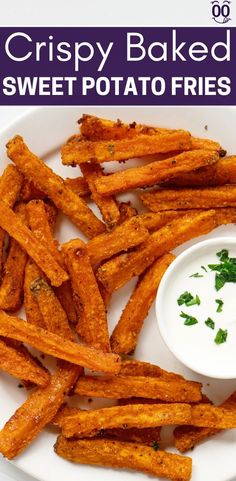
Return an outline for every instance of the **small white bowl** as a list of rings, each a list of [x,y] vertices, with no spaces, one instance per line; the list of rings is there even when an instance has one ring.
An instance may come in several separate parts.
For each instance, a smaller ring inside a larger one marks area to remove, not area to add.
[[[230,257],[236,257],[236,239],[231,237],[219,237],[200,242],[187,249],[174,260],[165,273],[159,287],[156,300],[156,314],[161,335],[169,349],[177,359],[193,371],[209,377],[221,379],[236,379],[236,283],[226,283],[222,289],[215,291],[215,272],[209,270],[208,264],[217,264],[221,261],[215,254],[223,249],[228,249]],[[199,295],[201,304],[188,307],[184,305],[179,306],[177,300],[186,290],[194,296]],[[219,344],[214,343],[215,336],[220,328],[228,332],[226,342]],[[189,326],[184,325],[184,319],[180,317],[181,311],[194,317],[198,320],[197,324]],[[217,312],[216,298],[224,301],[222,312]],[[214,321],[215,325],[214,330],[204,325],[208,317]],[[197,272],[202,277],[190,277]],[[202,266],[206,266],[207,274]]]

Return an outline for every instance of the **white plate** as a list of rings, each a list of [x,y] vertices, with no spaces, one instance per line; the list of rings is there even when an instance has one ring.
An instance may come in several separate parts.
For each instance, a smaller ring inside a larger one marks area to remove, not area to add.
[[[9,138],[17,133],[22,135],[33,151],[43,157],[60,175],[74,177],[78,175],[78,170],[61,166],[59,148],[63,141],[77,130],[76,120],[85,112],[110,118],[119,118],[130,122],[134,120],[138,122],[148,123],[176,128],[180,127],[188,129],[198,136],[208,136],[219,140],[229,153],[236,152],[236,145],[234,127],[236,123],[236,109],[231,107],[207,108],[156,107],[152,108],[122,108],[118,107],[106,108],[71,108],[46,108],[38,109],[18,120],[2,133],[0,145],[1,172],[8,163],[5,152],[4,145]],[[82,481],[110,481],[111,477],[115,481],[127,481],[148,479],[146,475],[134,472],[115,470],[86,466],[74,465],[58,457],[53,450],[56,437],[54,429],[46,429],[21,456],[14,461],[17,466],[27,473],[43,481],[59,481],[84,479]],[[155,363],[166,369],[178,372],[189,378],[202,381],[204,385],[204,391],[217,403],[225,399],[236,387],[236,381],[222,381],[210,379],[195,374],[179,363],[171,354],[163,342],[158,331],[153,306],[145,323],[135,356],[139,359]],[[236,429],[220,434],[199,446],[190,454],[193,459],[193,472],[192,481],[228,481],[236,475]],[[0,373],[1,426],[3,425],[25,398],[23,390],[17,388],[18,383],[7,375]],[[119,317],[121,311],[128,298],[135,280],[132,280],[129,284],[114,295],[109,315],[110,326],[112,330]],[[236,236],[236,226],[225,226],[219,228],[209,235],[199,238],[176,249],[176,253],[180,253],[188,246],[204,238],[220,236]],[[67,220],[61,219],[63,223],[63,231],[60,225],[57,231],[58,240],[63,241],[80,235],[77,229]],[[132,194],[127,194],[122,198],[133,199]],[[168,444],[166,440],[167,449],[171,449]],[[207,125],[208,131],[204,130]]]

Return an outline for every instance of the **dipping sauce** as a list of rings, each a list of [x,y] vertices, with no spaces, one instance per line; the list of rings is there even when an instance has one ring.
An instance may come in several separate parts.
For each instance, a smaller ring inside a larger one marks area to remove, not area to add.
[[[212,239],[201,242],[183,252],[170,266],[164,275],[157,293],[156,310],[158,323],[161,334],[165,342],[174,355],[184,364],[191,369],[207,376],[224,379],[236,378],[236,277],[234,277],[234,262],[231,258],[236,258],[236,239],[224,237]],[[227,283],[227,279],[234,281]]]

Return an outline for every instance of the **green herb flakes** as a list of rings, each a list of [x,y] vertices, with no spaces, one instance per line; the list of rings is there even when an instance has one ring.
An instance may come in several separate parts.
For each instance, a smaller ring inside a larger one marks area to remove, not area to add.
[[[214,330],[215,326],[215,323],[211,318],[207,317],[209,318],[205,321],[205,325],[210,328]]]
[[[159,443],[156,441],[154,441],[153,444],[153,446],[152,446],[155,451],[157,451],[159,448]]]
[[[200,305],[201,302],[199,297],[197,294],[194,299],[194,297],[190,292],[186,291],[184,293],[180,295],[180,296],[177,300],[178,305],[182,305],[184,304],[189,307],[189,306],[196,305]]]
[[[229,282],[236,283],[236,258],[231,258],[230,259],[228,250],[224,249],[217,253],[216,252],[217,258],[218,256],[220,260],[220,264],[212,264],[208,265],[209,269],[212,271],[216,271],[215,280],[215,287],[218,292],[225,284]]]
[[[198,273],[199,272],[195,273],[189,276],[191,278],[192,277],[196,278],[200,278],[204,277],[204,276],[200,274]]]
[[[224,303],[222,300],[223,299],[215,299],[216,304],[218,304],[218,306],[216,312],[218,312],[218,313],[222,312]]]
[[[194,317],[187,314],[182,311],[180,315],[180,317],[184,318],[185,320],[184,325],[189,326],[191,326],[198,323],[198,320]]]
[[[221,344],[226,342],[228,334],[228,331],[227,330],[223,330],[220,328],[217,333],[215,338],[214,341],[217,344]]]

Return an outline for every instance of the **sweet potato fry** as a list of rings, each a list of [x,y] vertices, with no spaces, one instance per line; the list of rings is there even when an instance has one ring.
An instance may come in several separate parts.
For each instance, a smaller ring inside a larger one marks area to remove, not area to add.
[[[113,398],[111,399],[121,398],[138,397],[158,399],[168,402],[196,402],[201,400],[201,384],[196,382],[181,380],[173,380],[161,378],[157,378],[138,376],[129,376],[120,375],[113,377],[105,377],[87,376],[80,379],[77,384],[75,390],[77,394],[94,397]]]
[[[180,379],[184,380],[183,376],[175,373],[169,372],[163,369],[156,365],[147,362],[139,361],[135,359],[127,359],[123,360],[121,364],[120,375],[133,376],[157,377],[160,377],[172,380],[176,380]]]
[[[104,221],[107,226],[108,230],[112,229],[116,226],[118,222],[120,217],[120,213],[118,205],[114,197],[108,196],[105,198],[98,193],[95,187],[95,181],[103,177],[103,173],[102,169],[100,165],[95,163],[83,163],[85,164],[80,164],[80,168],[84,177],[88,183],[91,192],[91,196],[93,200],[97,205],[102,215]]]
[[[0,369],[8,373],[14,377],[22,379],[24,381],[29,381],[39,386],[45,387],[50,381],[50,376],[47,370],[42,367],[36,362],[32,356],[26,356],[23,351],[14,347],[7,343],[5,343],[3,339],[0,339]]]
[[[80,126],[80,131],[83,136],[88,140],[94,141],[105,140],[120,140],[126,138],[132,138],[140,134],[147,134],[151,135],[153,134],[173,132],[173,130],[139,124],[135,122],[129,123],[131,124],[126,124],[117,119],[117,121],[113,121],[106,119],[100,118],[92,115],[84,114],[81,119],[77,120]]]
[[[46,204],[41,200],[31,200],[27,205],[27,210],[28,220],[29,226],[36,238],[43,243],[47,244],[48,248],[59,264],[63,264],[62,256],[60,254],[58,248],[58,241],[55,240],[52,233],[55,227],[54,223],[56,219],[49,218],[49,215],[46,209]]]
[[[111,257],[116,254],[122,251],[126,251],[131,248],[136,246],[148,239],[149,235],[148,230],[144,226],[142,220],[139,216],[136,216],[124,222],[115,229],[110,233],[105,233],[90,240],[87,245],[88,252],[92,266],[94,266],[104,260]]]
[[[13,207],[16,201],[20,191],[22,185],[23,179],[22,175],[18,171],[14,165],[8,165],[0,178],[0,199],[6,203],[8,207]],[[3,258],[3,251],[5,235],[5,231],[0,227],[0,274],[1,274]]]
[[[5,425],[0,432],[0,452],[9,459],[11,459],[20,454],[53,418],[64,400],[65,395],[70,391],[82,371],[81,367],[65,363],[52,377],[49,384],[45,388],[41,388],[31,393],[25,402],[15,413]]]
[[[187,211],[179,211],[172,210],[168,211],[158,212],[158,213],[149,212],[141,214],[138,216],[142,221],[144,225],[148,230],[151,233],[159,229],[173,220],[178,218],[187,214]]]
[[[175,256],[169,253],[164,255],[154,262],[139,280],[117,324],[114,329],[110,339],[112,351],[121,354],[128,354],[133,353],[137,345],[139,336],[145,319],[152,304],[155,298],[158,287],[163,275],[168,267],[175,258]]]
[[[133,122],[129,124],[125,124],[118,119],[117,121],[113,121],[85,114],[79,120],[81,134],[88,140],[94,141],[109,140],[117,140],[127,138],[132,138],[140,134],[154,135],[160,133],[167,133],[174,132],[174,130],[140,124]],[[224,152],[219,143],[211,140],[193,137],[191,137],[192,143],[192,149],[202,149],[218,151],[223,155],[225,151]]]
[[[137,215],[137,210],[132,206],[131,202],[120,202],[119,206],[120,214],[119,224],[121,224],[127,220]]]
[[[193,172],[186,173],[176,177],[166,184],[175,187],[197,187],[212,186],[228,184],[236,184],[236,156],[228,156],[230,157],[220,158],[213,166],[205,167],[201,168]]]
[[[192,462],[191,458],[180,456],[162,451],[155,452],[153,448],[143,445],[122,442],[110,440],[68,440],[60,435],[55,446],[55,452],[60,456],[71,461],[83,464],[88,464],[112,467],[115,468],[124,468],[138,470],[155,476],[168,478],[174,481],[189,481],[191,477],[192,467]]]
[[[25,268],[27,260],[27,253],[23,250],[15,239],[10,239],[10,244],[7,258],[4,267],[4,271],[2,281],[0,288],[0,308],[7,311],[14,312],[18,310],[21,306],[23,301],[23,289]],[[18,217],[24,222],[26,222],[26,208],[24,204],[18,204],[15,210]]]
[[[30,259],[28,259],[25,269],[24,288],[24,305],[26,316],[27,321],[32,324],[39,327],[46,329],[46,326],[40,310],[37,302],[34,298],[31,291],[30,287],[33,282],[39,277],[43,275],[37,265]]]
[[[98,434],[103,429],[121,428],[125,429],[130,427],[144,428],[176,424],[188,424],[191,420],[191,405],[179,403],[177,404],[160,404],[150,405],[146,404],[122,406],[117,406],[94,410],[80,410],[75,414],[65,416],[61,423],[63,436],[68,437],[78,437],[82,438],[93,437]]]
[[[109,337],[106,313],[105,306],[98,287],[90,262],[88,252],[84,243],[78,239],[79,240],[73,240],[63,245],[62,250],[68,270],[70,274],[73,289],[81,304],[82,315],[77,328],[78,332],[86,343],[92,346],[100,349],[104,351],[110,351]]]
[[[53,210],[46,204],[39,200],[28,202],[27,209],[30,228],[36,237],[43,242],[46,242],[48,248],[59,264],[64,268],[64,261],[62,256],[58,249],[58,243],[54,238],[52,234],[56,219],[53,215]],[[59,311],[63,308],[69,321],[75,324],[78,320],[76,309],[74,304],[72,290],[70,281],[66,281],[60,286],[54,289],[61,305]],[[39,270],[37,275],[35,275],[38,268],[34,268],[34,276],[31,280],[30,284],[34,282],[37,279],[43,277]],[[31,296],[30,285],[27,290],[29,298]],[[54,319],[56,314],[56,310],[52,312]],[[33,306],[35,301],[33,298],[32,302]],[[49,328],[48,324],[46,324],[45,328]],[[57,322],[52,324],[56,326]],[[52,291],[50,296],[53,296]]]
[[[106,262],[100,266],[97,272],[97,277],[100,283],[111,293],[121,287],[133,277],[139,275],[159,257],[186,241],[198,236],[209,232],[217,226],[217,222],[214,209],[196,214],[189,214],[179,219],[174,220],[167,225],[150,235],[149,239],[145,242],[133,252],[126,254],[122,254]]]
[[[158,212],[150,212],[138,215],[142,221],[146,228],[147,228],[151,234],[173,220],[184,216],[189,213],[194,214],[199,214],[208,209],[187,209],[183,210],[169,210]],[[214,209],[218,225],[234,223],[236,222],[236,208],[232,207],[228,207],[224,208],[218,208]]]
[[[132,168],[109,175],[95,181],[95,185],[97,190],[100,194],[105,196],[120,193],[134,188],[152,186],[159,183],[162,183],[173,178],[178,175],[197,169],[206,165],[211,165],[218,161],[219,157],[217,153],[205,150],[195,150],[191,151],[187,151],[165,160],[152,162],[144,166]]]
[[[203,441],[218,433],[221,430],[207,427],[196,427],[191,425],[189,426],[178,426],[174,431],[175,447],[181,452],[185,452],[193,448],[202,441]],[[222,408],[228,409],[235,413],[236,407],[236,390],[228,399],[221,404]]]
[[[47,330],[48,330],[57,334],[63,338],[73,340],[73,336],[68,322],[67,316],[53,290],[44,278],[39,277],[31,283],[30,289],[33,296],[36,300]]]
[[[65,185],[68,187],[73,191],[80,196],[86,196],[91,194],[91,192],[88,184],[84,177],[80,176],[82,177],[70,178],[66,178],[65,181]]]
[[[226,151],[223,149],[219,143],[210,139],[194,137],[192,136],[191,141],[192,139],[192,148],[193,150],[197,149],[201,150],[201,149],[218,152],[220,157],[224,157],[226,155]]]
[[[66,361],[86,367],[89,369],[112,373],[117,373],[120,369],[120,357],[112,353],[105,353],[88,346],[80,345],[65,339],[57,335],[28,323],[15,317],[9,316],[2,311],[0,311],[0,335],[21,341],[26,343],[45,353]]]
[[[141,200],[145,206],[152,211],[156,212],[174,209],[176,210],[181,209],[208,209],[212,208],[235,207],[236,205],[236,187],[233,185],[227,185],[223,186],[206,187],[190,189],[192,188],[178,189],[158,189],[152,192],[147,192],[140,195]]]
[[[60,266],[48,250],[45,244],[40,243],[32,233],[23,223],[19,218],[4,202],[0,201],[0,226],[9,233],[10,236],[14,238],[43,271],[51,281],[52,285],[58,286],[68,279],[68,275]]]
[[[229,429],[236,428],[236,406],[235,404],[234,409],[230,408],[220,407],[214,406],[207,404],[197,404],[199,405],[192,406],[191,423],[193,426],[202,427],[206,427],[218,429]]]
[[[153,428],[123,428],[103,429],[100,431],[98,436],[99,438],[114,439],[121,441],[139,443],[148,445],[153,446],[153,444],[160,440],[160,435],[161,427],[155,427]],[[53,424],[57,426],[62,427],[62,423],[66,416],[76,415],[80,410],[77,408],[73,408],[65,405],[58,412],[53,420]]]
[[[86,162],[97,162],[99,163],[111,161],[123,161],[132,158],[141,157],[147,155],[159,153],[166,153],[181,150],[187,150],[191,148],[191,136],[187,131],[181,130],[176,130],[176,131],[160,133],[156,133],[152,135],[141,134],[133,138],[125,138],[120,140],[108,141],[97,141],[93,142],[84,140],[83,138],[79,136],[75,137],[62,146],[62,163],[65,165],[70,165],[74,166]]]
[[[9,157],[28,180],[32,182],[49,197],[51,198],[55,205],[65,213],[89,238],[99,234],[105,230],[105,226],[93,213],[82,199],[66,186],[63,180],[56,174],[40,159],[30,151],[20,136],[16,136],[7,143],[7,152]]]

